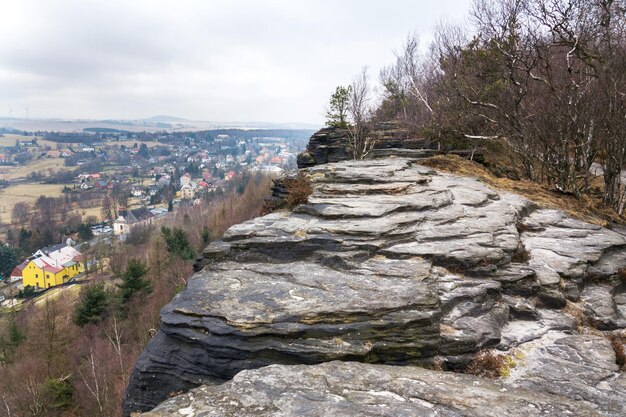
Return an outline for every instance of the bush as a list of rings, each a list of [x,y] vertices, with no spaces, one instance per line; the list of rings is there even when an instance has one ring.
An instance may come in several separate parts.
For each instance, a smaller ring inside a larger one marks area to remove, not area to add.
[[[35,288],[32,286],[29,285],[25,286],[23,290],[19,290],[17,297],[18,298],[23,299],[28,298],[34,295],[35,293]]]
[[[294,178],[286,179],[284,183],[288,193],[285,199],[289,207],[292,208],[300,204],[306,204],[308,201],[308,197],[312,194],[313,190],[312,186],[308,178],[301,172]]]
[[[467,373],[479,376],[491,378],[504,377],[508,375],[511,368],[515,366],[515,362],[508,356],[498,354],[491,350],[483,350],[475,354],[465,371]]]
[[[616,364],[623,368],[626,363],[626,351],[623,343],[621,339],[615,336],[610,336],[609,338],[612,347],[615,353],[616,359]]]

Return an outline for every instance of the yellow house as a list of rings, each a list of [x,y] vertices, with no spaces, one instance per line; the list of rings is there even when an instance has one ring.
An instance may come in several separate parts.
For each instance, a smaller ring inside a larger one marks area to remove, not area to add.
[[[44,249],[38,251],[30,258],[26,261],[28,262],[22,271],[23,285],[41,288],[48,288],[68,282],[73,277],[84,271],[84,266],[82,262],[82,254],[71,246],[57,245],[52,252]]]

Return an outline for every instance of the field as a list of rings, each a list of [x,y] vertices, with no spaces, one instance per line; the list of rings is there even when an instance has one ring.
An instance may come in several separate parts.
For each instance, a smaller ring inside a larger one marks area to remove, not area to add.
[[[10,222],[12,209],[15,203],[22,201],[32,205],[40,195],[55,197],[59,197],[64,186],[55,184],[21,184],[8,187],[0,190],[0,220],[5,223]]]
[[[62,169],[67,169],[64,164],[64,159],[58,158],[43,158],[41,159],[33,159],[28,165],[16,167],[8,166],[0,166],[0,179],[4,179],[8,180],[13,179],[26,178],[31,172],[42,171],[46,171],[49,169],[57,170]]]

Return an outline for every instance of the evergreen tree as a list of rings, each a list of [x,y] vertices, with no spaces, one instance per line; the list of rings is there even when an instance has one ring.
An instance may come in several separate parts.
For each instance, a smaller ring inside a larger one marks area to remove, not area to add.
[[[187,233],[183,229],[176,227],[171,228],[164,226],[161,229],[162,234],[166,243],[167,249],[169,253],[180,257],[183,259],[190,260],[194,258],[195,254],[190,246]]]
[[[347,118],[351,92],[352,88],[351,86],[345,87],[339,85],[331,96],[328,110],[326,116],[327,119],[326,124],[331,127],[348,128],[348,122]]]
[[[12,271],[18,264],[18,250],[12,246],[8,244],[4,244],[0,243],[0,278],[8,277]]]
[[[75,310],[73,319],[74,323],[82,327],[83,326],[89,323],[97,323],[104,317],[109,301],[109,297],[106,291],[104,283],[100,283],[93,285],[85,286],[81,289],[78,301]]]
[[[79,237],[82,241],[86,241],[92,238],[93,238],[93,233],[90,226],[88,224],[82,223],[78,226],[78,231]]]
[[[138,259],[130,259],[122,276],[123,282],[118,287],[120,290],[120,296],[122,303],[126,303],[133,295],[139,292],[144,292],[148,293],[152,291],[152,286],[150,282],[142,278],[145,276],[148,270],[146,263]]]
[[[211,234],[209,229],[208,226],[205,225],[203,228],[201,236],[202,240],[204,244],[208,244],[211,239]]]

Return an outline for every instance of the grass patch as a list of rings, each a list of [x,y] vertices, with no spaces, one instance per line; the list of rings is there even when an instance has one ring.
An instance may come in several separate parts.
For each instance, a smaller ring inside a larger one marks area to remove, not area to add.
[[[63,169],[72,169],[72,167],[65,167],[65,160],[61,158],[52,158],[42,157],[44,158],[31,160],[27,165],[16,166],[0,166],[0,177],[4,179],[13,179],[26,178],[30,173],[40,171],[45,173],[51,169],[55,171]]]
[[[475,177],[484,183],[498,190],[513,192],[527,198],[542,207],[561,210],[571,216],[587,222],[605,226],[608,222],[625,223],[626,219],[607,207],[603,206],[600,199],[589,196],[579,198],[561,193],[534,182],[526,180],[514,180],[507,178],[498,178],[482,165],[454,155],[437,155],[420,161],[419,164],[443,171],[465,176]]]
[[[515,361],[510,356],[503,354],[499,354],[492,350],[481,350],[474,356],[465,370],[465,372],[473,375],[490,378],[496,378],[500,377],[505,378],[510,375],[510,370],[516,366]]]
[[[18,185],[10,186],[0,190],[0,220],[6,223],[10,222],[11,218],[11,213],[14,205],[18,202],[25,202],[32,206],[41,194],[48,197],[59,197],[62,193],[64,185],[52,184],[20,184]]]

